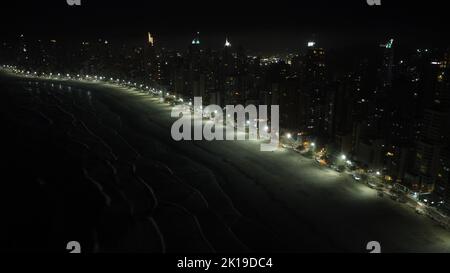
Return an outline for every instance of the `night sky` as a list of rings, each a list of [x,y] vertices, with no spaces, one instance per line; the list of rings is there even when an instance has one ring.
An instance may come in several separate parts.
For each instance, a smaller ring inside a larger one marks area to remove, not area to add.
[[[280,0],[268,2],[251,0],[251,1],[224,0],[218,1],[165,1],[157,0],[145,1],[129,0],[125,1],[83,0],[81,7],[69,7],[64,0],[46,1],[9,1],[2,4],[4,37],[13,36],[18,33],[55,38],[81,39],[99,37],[137,42],[145,38],[145,33],[150,30],[163,45],[175,48],[184,48],[196,31],[200,31],[202,40],[206,46],[214,47],[223,43],[225,34],[236,44],[242,44],[249,48],[256,50],[278,51],[296,49],[307,40],[313,38],[325,46],[338,48],[356,44],[369,44],[385,40],[390,37],[394,37],[403,42],[421,46],[448,45],[449,38],[447,34],[448,19],[446,13],[445,1],[404,1],[382,0],[382,7],[367,6],[366,0],[328,1],[323,0],[293,1]]]

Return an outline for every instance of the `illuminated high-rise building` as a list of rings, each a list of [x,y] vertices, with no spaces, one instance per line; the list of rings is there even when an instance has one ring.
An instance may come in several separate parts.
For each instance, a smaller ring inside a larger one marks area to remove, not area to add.
[[[307,44],[306,54],[304,56],[304,60],[302,64],[300,75],[301,75],[300,80],[302,86],[302,90],[300,96],[300,101],[302,102],[300,111],[301,129],[306,132],[310,133],[314,135],[319,135],[321,132],[325,113],[324,108],[325,98],[324,100],[325,88],[327,84],[325,56],[325,49],[317,46],[316,42],[309,41]]]
[[[386,44],[383,44],[379,46],[383,48],[383,58],[381,70],[381,83],[382,87],[388,87],[392,85],[393,74],[394,64],[394,39],[390,39]]]
[[[228,40],[228,38],[226,38],[225,43],[225,45],[223,46],[227,47],[231,47],[231,44]]]
[[[437,81],[435,94],[434,103],[442,109],[450,109],[450,52],[447,52],[442,60],[437,61],[433,61],[431,64],[438,67],[437,76]]]
[[[426,109],[420,139],[416,145],[416,149],[415,168],[418,172],[419,178],[418,182],[422,191],[429,191],[433,190],[436,179],[439,166],[439,157],[446,144],[449,139],[448,137],[449,113],[438,110],[430,109]]]
[[[448,67],[449,55],[445,54],[441,60],[435,60],[431,61],[431,69],[436,70],[436,84],[434,87],[434,93],[430,90],[433,95],[433,101],[431,107],[425,110],[424,118],[421,120],[422,125],[420,133],[420,138],[416,145],[417,152],[416,153],[415,167],[419,174],[419,185],[429,191],[434,190],[438,191],[442,193],[448,189],[442,189],[446,184],[442,179],[446,172],[448,165],[448,157],[443,155],[448,149],[448,144],[450,141],[450,114],[449,110],[450,102],[450,87],[448,79],[449,68]]]
[[[150,46],[154,46],[154,39],[150,32],[148,32],[148,42]]]
[[[198,31],[196,37],[192,40],[191,44],[194,45],[200,45],[200,41],[199,37],[200,33]]]

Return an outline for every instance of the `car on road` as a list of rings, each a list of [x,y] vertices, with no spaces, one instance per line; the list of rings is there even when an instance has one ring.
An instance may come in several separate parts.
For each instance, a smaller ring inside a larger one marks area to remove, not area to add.
[[[333,164],[333,165],[330,166],[330,168],[337,172],[341,173],[345,170],[341,167],[343,166],[338,166]]]
[[[355,181],[361,181],[362,178],[358,175],[357,174],[353,174],[352,176]]]
[[[395,195],[390,195],[390,198],[394,201],[398,201],[399,199],[399,197]]]
[[[420,215],[424,215],[424,211],[421,209],[415,209],[415,212]]]

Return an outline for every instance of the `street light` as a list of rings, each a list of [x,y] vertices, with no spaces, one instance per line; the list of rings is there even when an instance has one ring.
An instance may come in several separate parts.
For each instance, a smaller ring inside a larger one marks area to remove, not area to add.
[[[292,139],[292,135],[291,133],[287,133],[286,136],[287,139],[289,144],[293,149],[294,147],[294,140]]]
[[[344,155],[341,155],[341,159],[344,160],[348,159],[347,158],[346,155],[342,154]]]

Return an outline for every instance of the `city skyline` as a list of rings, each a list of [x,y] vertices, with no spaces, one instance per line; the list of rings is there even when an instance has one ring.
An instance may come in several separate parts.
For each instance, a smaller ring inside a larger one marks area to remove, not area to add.
[[[448,97],[444,82],[447,65],[448,48],[411,48],[405,53],[399,54],[402,44],[397,39],[389,38],[378,44],[372,44],[371,52],[361,56],[352,51],[352,60],[340,52],[333,52],[314,40],[305,41],[303,49],[296,52],[270,56],[252,55],[242,46],[233,46],[234,42],[227,36],[223,36],[221,47],[212,51],[204,45],[200,32],[194,33],[183,51],[176,51],[160,46],[157,35],[147,32],[140,44],[115,43],[101,38],[90,42],[84,41],[75,45],[54,40],[30,40],[22,34],[14,40],[16,44],[3,43],[7,56],[14,56],[18,46],[19,60],[25,64],[32,61],[46,71],[55,63],[37,64],[39,57],[44,61],[57,58],[59,64],[81,62],[93,60],[122,66],[116,56],[133,61],[127,65],[134,75],[134,80],[139,79],[146,84],[189,99],[195,96],[205,97],[207,102],[223,106],[230,104],[247,104],[255,100],[265,105],[276,104],[282,105],[281,126],[292,131],[296,131],[336,144],[334,137],[356,137],[348,135],[356,129],[366,131],[366,141],[378,141],[383,148],[387,145],[413,145],[420,137],[420,119],[427,118],[427,113],[441,104],[446,110]],[[338,148],[347,154],[354,153],[359,140],[349,138]],[[408,114],[399,106],[386,101],[387,96],[399,100],[406,99],[414,108]],[[82,73],[99,73],[94,67],[98,64],[80,64]],[[389,115],[396,115],[403,120],[396,123],[387,122],[386,109],[390,109]],[[337,57],[350,64],[345,71],[339,64]],[[378,159],[379,168],[386,167],[386,158],[382,157]],[[394,130],[398,128],[398,139],[383,130]],[[341,96],[345,96],[352,101],[349,106],[345,106]],[[61,58],[65,49],[73,55]],[[384,153],[395,154],[393,150],[387,149]],[[360,108],[372,101],[368,109]],[[391,95],[392,90],[397,90],[398,95]],[[421,118],[413,122],[407,120],[413,118]],[[120,76],[115,70],[113,78]],[[417,130],[416,134],[404,130]],[[401,176],[405,175],[404,165]],[[334,110],[340,115],[334,116]]]
[[[63,0],[53,3],[29,2],[30,9],[24,10],[13,2],[4,4],[3,9],[7,12],[18,16],[14,23],[3,30],[4,34],[13,37],[20,33],[39,36],[51,39],[56,36],[60,38],[95,38],[103,36],[104,39],[140,41],[142,33],[149,31],[160,37],[167,46],[179,49],[183,46],[183,41],[189,38],[194,32],[200,31],[207,45],[216,43],[220,36],[232,36],[237,44],[244,44],[249,48],[256,51],[283,51],[287,48],[292,50],[316,36],[326,48],[338,48],[361,44],[366,45],[392,36],[407,43],[414,43],[421,47],[448,44],[445,25],[445,9],[438,4],[432,5],[423,5],[419,2],[409,1],[407,5],[396,1],[386,1],[380,6],[370,6],[362,0],[339,2],[321,1],[312,1],[295,3],[291,1],[282,1],[268,8],[264,5],[251,2],[240,2],[232,0],[221,3],[217,9],[209,9],[204,2],[193,3],[173,2],[148,2],[137,1],[130,6],[106,1],[87,2],[80,6],[68,6]],[[208,41],[211,36],[214,43]],[[97,19],[100,12],[102,19]]]
[[[188,2],[160,1],[118,2],[81,0],[81,4],[70,6],[63,0],[54,4],[35,1],[29,4],[9,2],[1,10],[17,18],[7,19],[0,35],[0,118],[5,129],[1,136],[0,149],[7,160],[0,172],[7,180],[0,192],[1,212],[5,224],[0,227],[0,251],[19,251],[88,253],[111,252],[180,253],[186,256],[179,267],[196,263],[188,256],[194,253],[259,253],[450,252],[450,39],[445,7],[438,4],[381,0],[381,5],[369,5],[367,1],[280,1],[269,3],[252,1]],[[214,261],[202,259],[202,264],[214,269]]]

